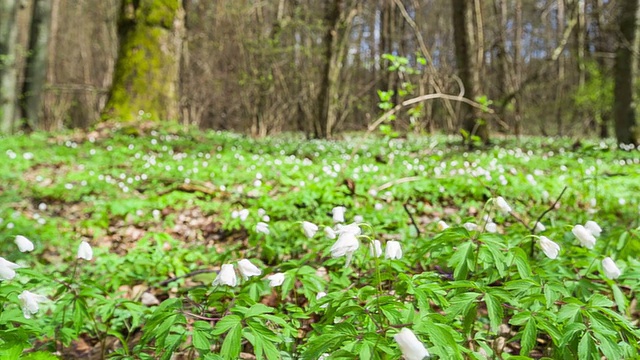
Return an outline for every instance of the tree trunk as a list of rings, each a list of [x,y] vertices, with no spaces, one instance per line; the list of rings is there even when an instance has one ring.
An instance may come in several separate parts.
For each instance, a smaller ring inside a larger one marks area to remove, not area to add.
[[[179,120],[179,78],[182,44],[184,33],[184,13],[181,0],[124,0],[121,9],[118,26],[120,41],[119,55],[115,67],[114,80],[103,115],[104,119],[113,118],[123,121],[130,121],[139,119],[164,120]]]
[[[0,133],[9,133],[15,131],[15,119],[17,107],[17,83],[18,79],[16,59],[17,24],[16,24],[18,5],[15,0],[0,0]]]
[[[514,98],[514,115],[515,135],[519,138],[521,134],[522,120],[522,108],[523,106],[522,101],[521,88],[523,81],[522,71],[523,57],[521,53],[522,51],[522,34],[523,30],[522,5],[522,0],[516,0],[515,5],[515,23],[514,46],[514,65],[513,88],[518,90]]]
[[[473,22],[473,13],[470,7],[471,3],[466,0],[453,0],[453,24],[456,62],[458,73],[464,87],[464,97],[474,100],[478,93],[478,82],[473,80],[479,79],[478,70],[472,46],[472,39],[474,27]],[[488,127],[485,121],[481,119],[481,115],[477,109],[463,102],[460,107],[460,113],[463,128],[469,136],[478,136],[482,142],[487,143],[489,139]]]
[[[323,41],[324,50],[323,65],[321,76],[320,91],[318,105],[318,119],[316,127],[316,136],[322,138],[330,138],[338,121],[340,104],[339,92],[340,86],[340,77],[346,51],[346,41],[350,33],[351,23],[357,12],[355,7],[350,4],[347,10],[346,0],[334,0],[326,5],[325,16],[324,20],[325,26],[325,35]]]
[[[620,11],[618,20],[619,28],[619,39],[615,62],[614,71],[615,82],[614,91],[614,109],[616,137],[619,144],[638,144],[638,131],[635,125],[635,112],[632,106],[634,89],[633,88],[634,71],[633,66],[633,50],[632,48],[636,34],[636,17],[638,9],[638,0],[624,0],[619,3]]]
[[[564,128],[563,123],[563,111],[564,105],[561,100],[564,98],[565,87],[564,83],[565,71],[565,57],[561,54],[558,59],[556,94],[555,98],[556,106],[556,118],[558,129],[558,135],[562,137]],[[562,40],[565,29],[565,0],[557,0],[557,17],[556,15],[557,28],[556,39],[558,44]]]
[[[42,93],[46,82],[46,76],[48,52],[48,42],[50,34],[51,8],[51,2],[48,0],[35,0],[33,7],[33,13],[30,26],[29,47],[29,54],[26,65],[25,72],[25,78],[22,86],[21,117],[25,118],[26,122],[25,127],[31,130],[37,129],[40,125]]]

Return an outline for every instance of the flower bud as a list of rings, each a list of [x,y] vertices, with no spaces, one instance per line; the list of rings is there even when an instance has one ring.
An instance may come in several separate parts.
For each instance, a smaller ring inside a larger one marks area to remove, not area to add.
[[[401,350],[403,355],[406,360],[422,360],[426,357],[429,357],[430,355],[428,351],[425,347],[411,330],[407,328],[403,328],[399,333],[394,336],[395,341],[397,342]]]

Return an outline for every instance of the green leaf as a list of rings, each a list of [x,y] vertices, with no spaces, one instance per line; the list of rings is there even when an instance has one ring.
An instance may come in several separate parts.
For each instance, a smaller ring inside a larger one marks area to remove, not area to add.
[[[248,309],[248,310],[244,315],[245,318],[248,318],[268,313],[272,313],[274,309],[273,308],[268,306],[261,303],[256,303]]]
[[[595,347],[593,339],[589,332],[585,332],[578,346],[578,360],[589,360],[594,359],[594,360],[599,358],[598,353]]]
[[[241,350],[242,330],[242,326],[239,322],[232,326],[226,336],[221,348],[220,352],[226,359],[233,360],[237,359],[239,354]]]
[[[488,313],[489,318],[492,331],[496,332],[502,322],[503,316],[503,311],[500,300],[494,296],[487,292],[484,297],[484,301],[487,307]]]
[[[531,277],[532,275],[531,269],[528,260],[526,253],[521,248],[515,247],[517,248],[512,249],[514,257],[513,259],[519,274],[522,279],[526,279]]]
[[[521,348],[520,355],[524,356],[529,355],[535,344],[537,337],[537,333],[536,322],[535,318],[531,318],[527,323],[522,333],[521,342]]]
[[[42,351],[37,351],[39,352],[30,353],[25,355],[20,358],[22,360],[59,360],[59,358],[51,353]]]
[[[211,332],[214,335],[219,335],[228,331],[233,327],[241,323],[242,318],[237,315],[232,314],[226,316],[217,322],[214,328]]]
[[[619,347],[615,340],[610,337],[605,335],[598,332],[594,332],[594,336],[598,339],[598,347],[602,352],[606,359],[622,359],[622,355]]]
[[[580,311],[582,307],[578,304],[573,303],[569,303],[564,305],[560,308],[560,309],[557,316],[558,322],[562,322],[561,323],[569,321],[569,322],[573,322],[576,316]]]
[[[196,321],[193,323],[193,327],[192,342],[194,347],[201,352],[210,352],[211,327],[208,322],[200,321]]]
[[[619,312],[622,314],[626,314],[626,297],[617,285],[618,284],[612,284],[612,290],[613,296]]]

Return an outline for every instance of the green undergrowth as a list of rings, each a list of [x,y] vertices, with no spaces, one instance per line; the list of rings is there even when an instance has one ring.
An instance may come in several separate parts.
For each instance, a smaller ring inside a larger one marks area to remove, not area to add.
[[[13,279],[0,281],[0,357],[84,358],[75,345],[82,338],[95,358],[167,358],[179,353],[187,358],[236,359],[242,352],[269,359],[398,359],[402,353],[393,337],[403,328],[411,329],[433,358],[545,358],[567,359],[632,358],[639,350],[637,294],[640,290],[640,151],[621,150],[609,142],[538,138],[506,139],[482,150],[467,150],[456,139],[438,135],[393,139],[349,134],[339,141],[304,141],[292,133],[258,140],[232,133],[199,131],[155,124],[153,129],[105,128],[92,131],[0,137],[0,256],[21,266]],[[345,223],[358,222],[358,249],[337,257],[324,229],[340,230],[331,215],[338,205],[346,207]],[[223,264],[237,265],[242,258],[257,266],[261,275],[237,280],[236,286],[213,284]],[[583,248],[571,229],[592,220],[603,229],[593,249]],[[36,314],[25,320],[18,295],[25,289],[48,297]],[[375,238],[384,245],[397,240],[403,251],[399,259],[371,256],[370,245]],[[541,235],[559,244],[558,258],[546,257],[540,245]],[[87,241],[95,251],[92,261],[75,259],[80,241]],[[34,252],[19,253],[13,238],[23,234],[35,244]],[[604,275],[602,259],[610,256],[622,273],[614,279]],[[309,238],[301,229],[303,220],[318,225],[320,230]],[[499,210],[495,200],[500,195],[513,208],[509,214]],[[267,275],[284,273],[283,284],[271,287]],[[547,228],[540,233],[533,230],[537,219]],[[268,224],[268,233],[257,231],[258,222]],[[442,220],[450,227],[444,231],[436,225]],[[478,224],[475,231],[464,223]]]

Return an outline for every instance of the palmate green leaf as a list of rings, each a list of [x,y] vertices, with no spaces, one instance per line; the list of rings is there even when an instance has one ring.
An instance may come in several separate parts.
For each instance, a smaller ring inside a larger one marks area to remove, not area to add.
[[[421,323],[420,329],[428,335],[430,342],[442,350],[442,355],[446,355],[448,359],[462,359],[463,357],[455,338],[457,332],[449,326],[442,324],[436,323],[427,318]]]
[[[486,293],[484,297],[484,301],[487,307],[488,314],[492,331],[496,332],[502,322],[504,314],[502,308],[501,301],[496,297],[490,293]]]
[[[586,325],[580,322],[571,323],[564,328],[563,331],[562,337],[558,345],[561,348],[563,348],[572,342],[576,335],[586,330]]]
[[[593,307],[602,307],[609,308],[613,306],[614,304],[610,299],[601,294],[595,294],[589,299],[588,304],[589,305]]]
[[[195,348],[200,351],[201,355],[204,352],[210,352],[211,328],[208,322],[200,321],[195,321],[193,324],[192,343]]]
[[[594,335],[598,342],[597,346],[602,352],[606,359],[622,359],[622,354],[620,350],[620,346],[616,343],[615,339],[609,336],[600,333],[594,330]]]
[[[261,303],[257,303],[253,305],[245,312],[244,317],[248,318],[260,315],[262,314],[271,313],[273,312],[274,308],[268,306]]]
[[[450,259],[448,265],[451,266],[455,266],[454,271],[454,277],[456,280],[465,279],[470,269],[468,265],[468,259],[473,256],[472,242],[465,242],[459,246],[457,250],[454,254]]]
[[[238,322],[231,327],[227,333],[224,341],[221,348],[220,353],[224,358],[229,360],[233,360],[237,359],[239,354],[241,350],[242,330],[242,324]]]
[[[513,256],[513,260],[515,264],[519,274],[522,279],[529,279],[532,275],[531,269],[529,264],[528,257],[522,248],[517,247],[512,249],[511,249]]]
[[[240,323],[242,319],[241,317],[237,315],[232,314],[224,317],[219,321],[216,324],[214,328],[211,332],[214,335],[219,335],[228,331],[232,328]]]
[[[462,293],[455,296],[450,300],[450,306],[446,310],[448,318],[452,318],[462,313],[466,313],[469,307],[473,305],[481,294],[474,292],[469,292],[465,293]]]
[[[561,307],[557,315],[558,322],[562,323],[567,322],[573,322],[576,318],[581,309],[581,305],[574,303],[567,303]]]
[[[596,348],[592,336],[589,332],[585,332],[582,338],[579,343],[578,348],[578,360],[595,360],[600,358],[599,353]]]
[[[344,334],[337,332],[332,332],[328,327],[325,329],[326,333],[317,337],[312,337],[308,343],[307,342],[308,347],[302,354],[302,359],[307,360],[315,360],[319,358],[323,353],[330,352],[335,349],[344,341],[353,337],[349,336],[345,336]]]
[[[522,332],[521,341],[521,348],[520,355],[524,356],[529,354],[533,348],[535,344],[537,337],[537,333],[536,320],[532,317],[526,324]]]

